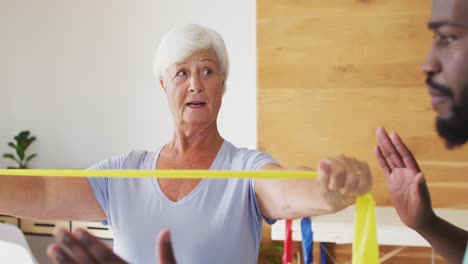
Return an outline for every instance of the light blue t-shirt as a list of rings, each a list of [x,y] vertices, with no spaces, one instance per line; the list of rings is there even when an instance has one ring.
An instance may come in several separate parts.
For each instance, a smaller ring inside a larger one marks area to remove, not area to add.
[[[161,190],[156,179],[152,178],[87,178],[94,192],[96,198],[106,215],[105,222],[111,225],[114,237],[114,251],[129,263],[156,263],[155,241],[162,228],[170,228],[177,264],[242,263],[256,263],[262,228],[262,217],[257,203],[252,179],[203,179],[192,192],[178,202],[170,201]],[[276,162],[269,154],[243,148],[237,148],[225,140],[210,168],[210,170],[258,170],[265,165]],[[152,170],[156,168],[156,164],[161,148],[154,151],[134,151],[105,160],[95,165],[89,169],[137,169]],[[264,218],[271,224],[274,220]]]
[[[463,262],[463,264],[468,264],[468,245],[467,243],[467,247]]]

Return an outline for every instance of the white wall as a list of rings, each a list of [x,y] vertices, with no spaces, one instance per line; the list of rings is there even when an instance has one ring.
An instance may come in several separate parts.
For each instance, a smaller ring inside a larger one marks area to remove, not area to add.
[[[0,34],[6,43],[2,49],[7,62],[6,76],[0,76],[0,85],[2,102],[0,142],[2,146],[20,130],[30,129],[38,139],[32,150],[40,155],[31,165],[35,168],[84,168],[112,155],[134,149],[152,149],[168,140],[172,130],[171,118],[161,90],[152,74],[153,56],[159,40],[165,32],[176,24],[197,23],[214,28],[224,37],[231,60],[231,73],[219,118],[220,131],[224,137],[239,146],[256,148],[256,12],[255,1],[247,0],[204,0],[194,1],[142,0],[138,1],[118,0],[40,0],[1,0],[1,15],[6,22]]]
[[[4,6],[5,3],[0,0],[0,168],[6,167],[8,162],[1,157],[5,152],[13,150],[7,147],[7,143],[11,133],[10,130],[12,126],[10,108],[11,102],[10,95],[10,91],[7,87],[8,77],[7,73],[6,73],[9,62],[7,56],[6,56],[8,48],[7,43],[3,34],[6,29],[6,14]]]

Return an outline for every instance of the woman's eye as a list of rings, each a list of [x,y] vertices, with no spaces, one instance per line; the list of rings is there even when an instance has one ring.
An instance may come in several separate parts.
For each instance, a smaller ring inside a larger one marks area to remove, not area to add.
[[[183,76],[187,74],[186,71],[182,70],[178,72],[177,75],[178,76]]]
[[[206,69],[205,68],[203,72],[205,75],[209,75],[212,74],[213,71],[211,69],[207,68]]]

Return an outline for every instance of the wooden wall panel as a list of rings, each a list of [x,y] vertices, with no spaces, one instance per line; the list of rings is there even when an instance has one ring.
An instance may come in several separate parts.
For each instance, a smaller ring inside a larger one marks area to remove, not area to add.
[[[435,115],[430,105],[421,70],[421,65],[432,41],[431,32],[426,29],[430,8],[430,0],[257,0],[258,90],[258,148],[271,154],[285,166],[304,165],[315,167],[320,158],[342,153],[366,160],[370,163],[374,178],[373,192],[379,205],[391,205],[384,177],[373,154],[376,127],[383,125],[389,130],[398,131],[417,157],[428,179],[434,206],[439,207],[468,208],[468,146],[449,152],[434,130]],[[415,263],[408,259],[400,263]]]

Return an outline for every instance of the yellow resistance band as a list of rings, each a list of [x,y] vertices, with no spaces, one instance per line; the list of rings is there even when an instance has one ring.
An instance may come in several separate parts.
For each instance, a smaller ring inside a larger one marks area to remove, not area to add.
[[[270,171],[238,171],[216,170],[59,170],[25,169],[0,169],[0,175],[21,176],[66,177],[101,177],[124,178],[177,178],[182,179],[205,178],[221,179],[230,178],[253,178],[276,179],[293,179],[311,179],[316,177],[317,173],[314,171],[288,171],[284,170]]]
[[[313,171],[232,171],[206,170],[58,170],[0,169],[0,175],[21,176],[75,177],[114,177],[123,178],[180,178],[184,179],[197,178],[210,178],[214,179],[233,178],[252,178],[275,179],[311,179],[316,177],[317,173]],[[376,233],[375,212],[375,203],[371,194],[367,194],[356,199],[356,205],[354,229],[353,256],[352,264],[375,264],[379,263],[379,257]]]

